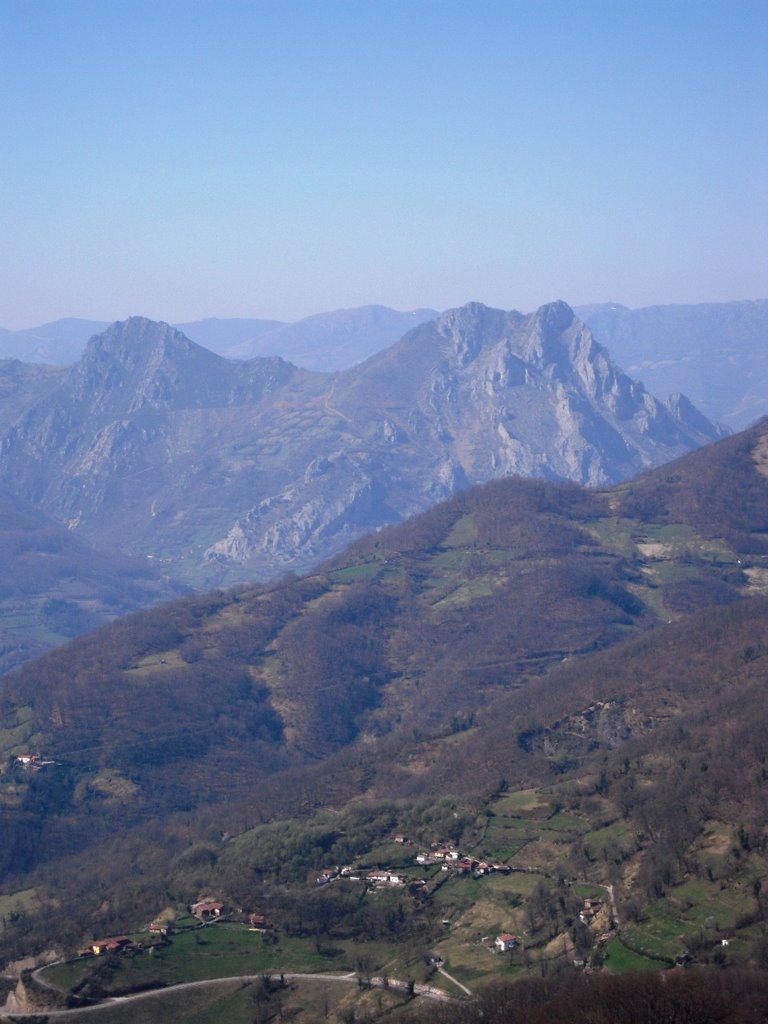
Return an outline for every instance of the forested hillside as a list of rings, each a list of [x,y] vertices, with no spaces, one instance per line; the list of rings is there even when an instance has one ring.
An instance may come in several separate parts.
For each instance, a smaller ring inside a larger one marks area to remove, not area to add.
[[[182,905],[214,890],[240,908],[254,901],[254,886],[269,898],[280,927],[295,935],[410,936],[411,951],[437,944],[456,965],[476,962],[469,935],[495,925],[528,934],[533,961],[598,956],[597,935],[578,928],[578,907],[561,885],[613,886],[624,949],[665,962],[685,948],[710,959],[720,938],[730,936],[743,962],[759,960],[766,842],[764,702],[768,576],[768,421],[615,488],[591,492],[575,485],[508,478],[464,493],[406,523],[367,537],[308,577],[186,600],[130,616],[36,661],[2,681],[2,788],[4,890],[35,893],[3,928],[4,948],[17,954],[57,939],[76,945],[88,931],[137,927],[169,900]],[[390,843],[398,830],[422,845],[449,841],[510,871],[509,880],[470,890],[451,877],[423,906],[394,891],[376,911],[336,885],[307,893],[308,878],[329,864],[360,863],[375,867],[408,859]],[[517,886],[522,869],[540,876],[539,890]],[[20,760],[33,751],[49,763],[33,771]],[[659,933],[664,913],[675,921],[673,934]]]

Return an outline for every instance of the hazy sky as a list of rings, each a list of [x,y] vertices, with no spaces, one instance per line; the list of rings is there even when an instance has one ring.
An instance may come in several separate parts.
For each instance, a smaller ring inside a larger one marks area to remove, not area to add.
[[[402,0],[0,0],[0,245],[0,325],[15,329],[70,315],[109,320],[139,313],[171,322],[215,315],[296,319],[312,312],[377,302],[400,309],[455,306],[470,300],[526,311],[559,297],[573,304],[614,300],[630,306],[768,297],[768,3],[764,0]]]

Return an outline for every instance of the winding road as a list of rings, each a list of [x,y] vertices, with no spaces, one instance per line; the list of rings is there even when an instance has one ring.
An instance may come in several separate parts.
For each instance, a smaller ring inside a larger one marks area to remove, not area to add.
[[[236,983],[255,983],[266,977],[274,981],[327,981],[360,984],[360,976],[354,972],[337,974],[282,972],[263,972],[258,974],[237,976],[188,982],[127,995],[108,998],[100,1003],[85,1007],[65,1009],[30,1008],[26,1010],[7,1011],[0,1007],[0,1022],[18,1020],[37,1014],[52,1018],[64,1020],[74,1014],[96,1014],[101,1011],[108,1011],[111,1006],[152,998],[166,993]],[[443,1002],[457,1002],[442,990],[428,985],[414,984],[413,995]],[[373,977],[364,981],[365,985],[408,991],[410,983],[388,977]],[[60,994],[59,990],[38,978],[42,985]],[[469,990],[454,979],[450,979],[469,995]]]

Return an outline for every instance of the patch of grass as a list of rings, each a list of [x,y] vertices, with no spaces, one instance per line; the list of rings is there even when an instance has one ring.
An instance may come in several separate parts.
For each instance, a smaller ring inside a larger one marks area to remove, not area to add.
[[[517,855],[529,842],[531,838],[523,835],[514,840],[511,836],[497,833],[489,833],[486,837],[483,844],[483,853],[490,858],[505,861]]]
[[[529,789],[507,794],[492,802],[490,807],[497,817],[504,817],[508,815],[520,815],[527,811],[548,806],[548,800],[542,797],[538,789]]]
[[[579,523],[583,528],[597,539],[604,548],[629,558],[637,551],[634,538],[639,525],[636,520],[618,517],[607,517],[603,519],[598,519]]]
[[[699,580],[700,574],[695,567],[691,566],[680,565],[673,562],[661,561],[654,561],[652,568],[652,573],[656,581],[661,584],[668,584],[680,582],[687,580]]]
[[[508,863],[514,868],[547,874],[553,870],[561,859],[564,859],[569,844],[557,838],[558,834],[553,832],[547,835],[541,835],[530,839],[515,858],[511,858]]]
[[[571,891],[577,896],[584,899],[588,898],[605,899],[605,890],[600,886],[587,883],[576,883],[571,886]]]
[[[546,820],[546,828],[557,831],[584,833],[590,831],[590,825],[585,819],[572,814],[560,812]]]
[[[392,970],[402,962],[403,950],[395,944],[354,942],[350,940],[334,940],[332,954],[319,952],[314,939],[281,937],[277,945],[266,945],[261,935],[249,931],[243,926],[223,923],[174,935],[168,945],[156,948],[153,954],[144,952],[132,957],[116,958],[114,972],[106,972],[103,983],[107,991],[121,991],[153,983],[169,985],[211,979],[285,972],[307,972],[316,973],[354,971],[361,955],[365,955],[378,970],[384,967]],[[65,991],[106,962],[103,958],[95,958],[55,966],[45,972],[46,980]]]
[[[96,961],[90,957],[51,966],[44,971],[45,982],[65,992],[69,991],[89,974],[93,971],[96,965]]]
[[[659,962],[644,957],[626,948],[618,938],[613,938],[606,944],[604,953],[605,959],[604,964],[606,969],[612,972],[659,970]]]
[[[37,893],[34,887],[14,893],[0,895],[0,934],[8,927],[12,927],[12,917],[17,914],[22,914],[36,909],[38,905]]]
[[[477,538],[477,528],[474,519],[470,514],[466,514],[457,520],[452,526],[443,542],[443,546],[447,548],[465,548],[472,544]]]
[[[370,580],[378,577],[382,574],[383,563],[379,561],[373,561],[351,566],[336,570],[329,574],[329,578],[335,583],[350,583],[363,580]]]
[[[83,796],[87,790],[101,797],[115,801],[124,802],[133,799],[139,792],[139,787],[123,775],[118,770],[104,769],[88,777],[80,788]]]
[[[483,578],[476,578],[456,588],[449,594],[435,603],[435,609],[470,603],[479,598],[491,596],[495,590],[495,581]]]
[[[240,979],[192,989],[178,989],[168,992],[158,991],[122,1004],[114,1002],[80,1011],[70,1011],[67,1015],[68,1024],[249,1024],[253,1019],[253,1003],[250,993],[250,987]]]
[[[655,955],[672,959],[683,951],[684,944],[682,936],[691,929],[673,913],[669,905],[665,905],[665,901],[659,901],[648,908],[641,922],[627,927],[624,932],[631,945]]]
[[[520,817],[518,818],[508,817],[506,818],[497,818],[491,826],[491,830],[494,830],[503,834],[512,835],[526,834],[527,835],[539,835],[543,823],[541,819]]]
[[[719,882],[713,882],[703,879],[690,879],[671,890],[664,902],[668,904],[672,912],[678,914],[680,921],[691,927],[708,927],[711,920],[718,929],[732,929],[740,916],[756,908],[752,895],[736,884],[723,888]]]
[[[233,992],[216,999],[213,1004],[204,1008],[185,1019],[185,1024],[250,1024],[253,1019],[255,984],[248,984],[238,988]]]
[[[583,836],[584,846],[590,858],[596,859],[602,856],[603,849],[610,842],[617,842],[621,848],[630,848],[634,846],[634,837],[631,823],[621,820],[599,829],[588,832]]]
[[[176,670],[185,667],[185,663],[176,649],[148,655],[139,661],[125,669],[125,674],[129,679],[134,673],[142,676],[148,673],[154,674],[164,670]]]
[[[467,558],[467,554],[464,550],[458,549],[441,551],[430,558],[430,567],[433,573],[436,570],[443,572],[457,573],[461,570],[465,563]]]
[[[33,731],[33,712],[30,707],[25,706],[16,710],[10,717],[4,728],[0,729],[0,751],[16,754],[27,752],[21,748],[28,744]]]
[[[544,876],[536,872],[529,872],[513,872],[509,874],[495,874],[483,880],[485,886],[490,893],[516,894],[524,897],[530,895]]]

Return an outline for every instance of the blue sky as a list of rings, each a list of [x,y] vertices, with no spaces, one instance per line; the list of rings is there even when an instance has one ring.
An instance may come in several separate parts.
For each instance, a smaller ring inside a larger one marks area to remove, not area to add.
[[[0,326],[19,329],[68,315],[109,320],[137,313],[174,322],[209,316],[249,316],[294,320],[314,312],[377,302],[400,309],[455,306],[471,300],[526,311],[559,297],[575,305],[613,300],[634,307],[660,303],[718,301],[768,297],[768,4],[763,0],[516,0],[456,3],[451,0],[129,0],[0,0],[0,233],[4,261],[0,278]]]

